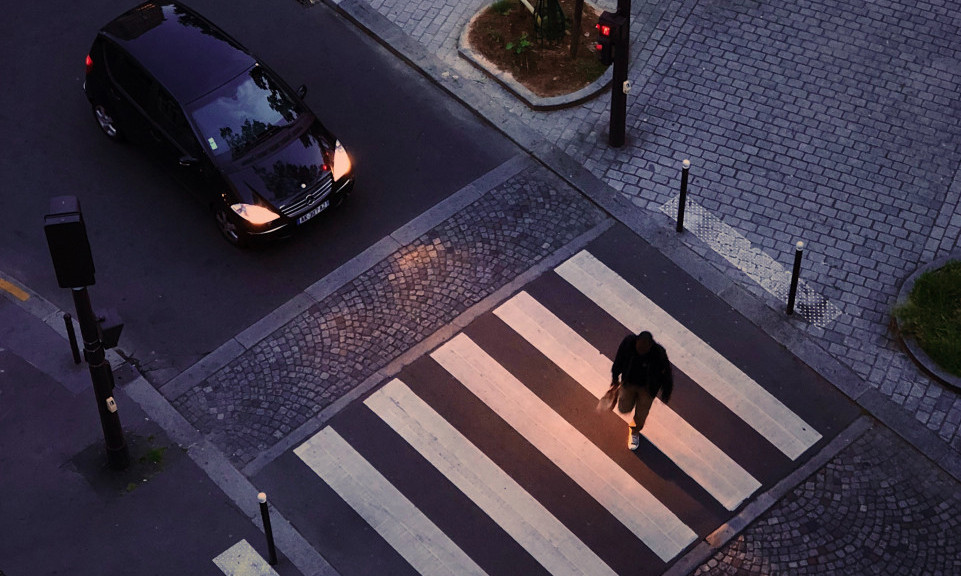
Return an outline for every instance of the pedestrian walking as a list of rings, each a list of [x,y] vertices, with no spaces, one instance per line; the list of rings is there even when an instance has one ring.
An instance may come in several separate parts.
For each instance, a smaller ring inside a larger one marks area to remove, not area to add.
[[[628,448],[635,451],[640,443],[639,432],[643,426],[656,396],[660,393],[664,404],[668,403],[673,389],[673,380],[672,367],[663,346],[654,341],[652,334],[646,330],[636,335],[631,334],[624,338],[618,348],[612,367],[612,389],[616,389],[616,409],[624,415],[634,411],[633,422],[629,427]]]

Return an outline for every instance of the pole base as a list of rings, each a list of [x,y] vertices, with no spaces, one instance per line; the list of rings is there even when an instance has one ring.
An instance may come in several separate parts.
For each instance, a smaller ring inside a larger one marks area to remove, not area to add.
[[[128,448],[125,443],[118,447],[107,447],[107,459],[108,467],[114,470],[125,470],[129,465],[130,461]]]

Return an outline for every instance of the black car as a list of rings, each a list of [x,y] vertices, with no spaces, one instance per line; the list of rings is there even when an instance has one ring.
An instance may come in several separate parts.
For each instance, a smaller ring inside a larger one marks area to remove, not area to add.
[[[253,239],[287,234],[329,207],[339,205],[354,187],[352,163],[345,149],[304,104],[305,86],[295,91],[225,32],[183,4],[147,2],[121,15],[100,30],[87,56],[84,90],[100,128],[112,140],[128,139],[145,145],[186,174],[210,205],[222,234],[234,245],[245,245]]]

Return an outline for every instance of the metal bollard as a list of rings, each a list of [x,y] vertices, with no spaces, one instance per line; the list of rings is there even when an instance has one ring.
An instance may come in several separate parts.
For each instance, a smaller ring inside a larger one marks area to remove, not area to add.
[[[796,249],[792,276],[786,313],[789,315],[793,314],[797,289],[799,278],[802,255],[804,245],[803,241],[798,241],[796,244]]]
[[[686,158],[682,163],[682,169],[681,182],[676,230],[678,233],[683,232],[683,224],[684,212],[686,201],[688,179],[688,175],[690,166],[690,161]]]
[[[276,550],[271,527],[267,502],[267,498],[265,492],[260,492],[258,496],[264,529],[267,540],[270,565],[276,565],[278,561],[277,560]]]
[[[81,358],[71,314],[65,312],[64,319],[70,347],[72,352],[73,358],[75,364],[80,364]]]

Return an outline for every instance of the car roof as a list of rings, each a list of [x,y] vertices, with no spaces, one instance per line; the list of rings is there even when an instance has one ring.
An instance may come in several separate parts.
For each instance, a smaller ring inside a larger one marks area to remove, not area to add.
[[[175,2],[147,2],[130,10],[104,26],[101,32],[122,47],[137,60],[180,102],[188,103],[208,93],[256,64],[256,59],[239,43],[215,25],[188,7]]]

